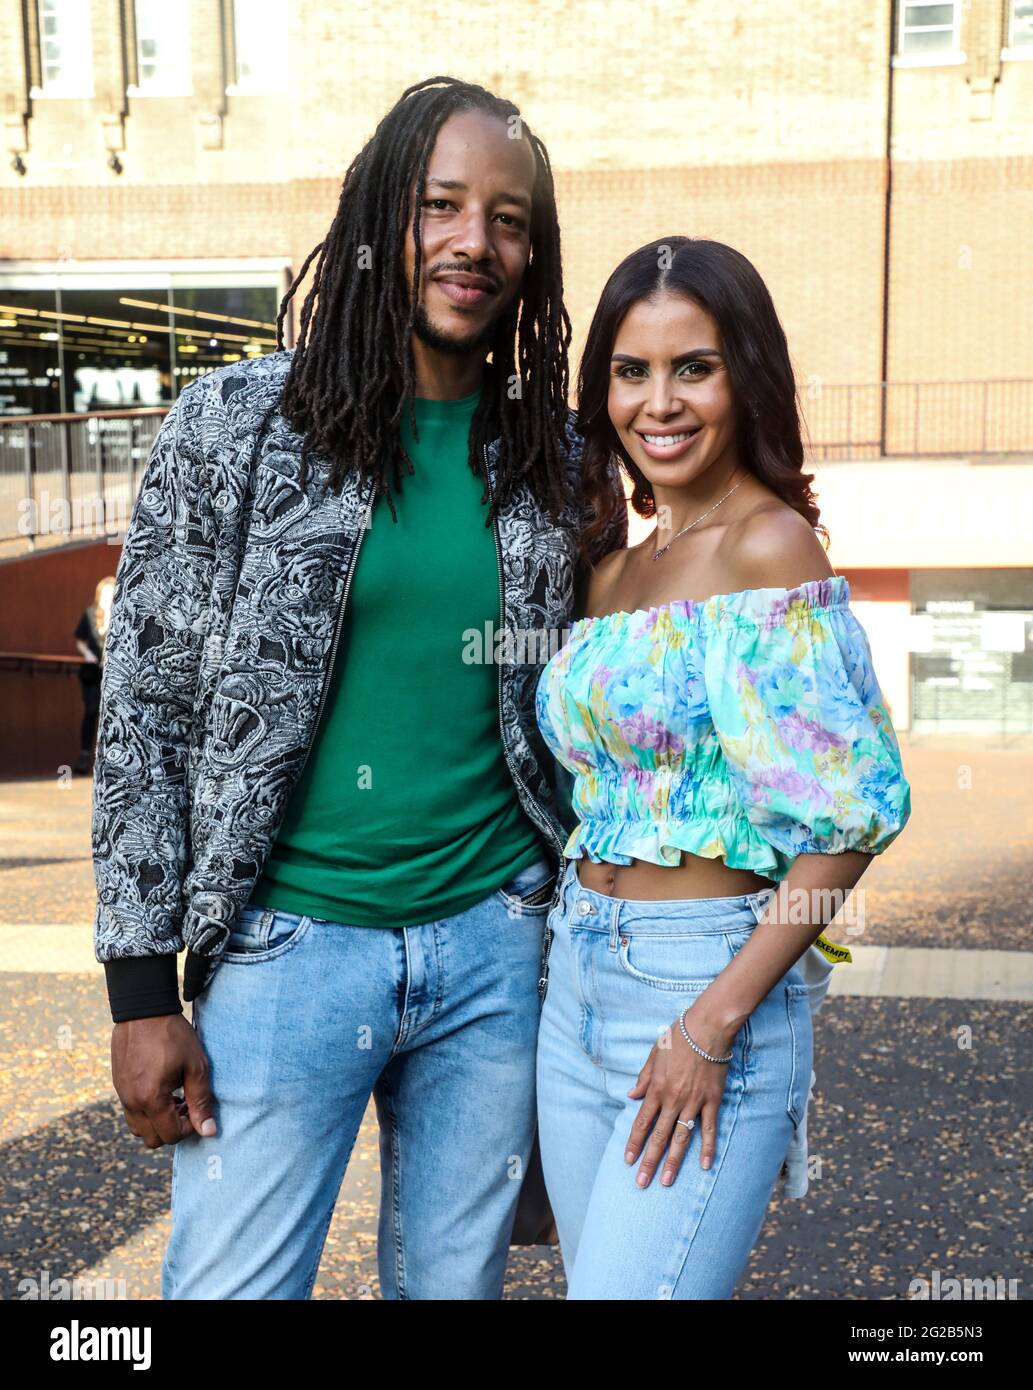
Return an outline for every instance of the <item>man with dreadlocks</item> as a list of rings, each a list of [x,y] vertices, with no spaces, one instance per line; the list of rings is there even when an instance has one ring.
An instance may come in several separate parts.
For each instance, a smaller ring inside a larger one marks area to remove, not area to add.
[[[472,84],[438,76],[407,89],[348,169],[330,232],[304,264],[279,312],[279,352],[211,372],[183,390],[155,442],[120,557],[107,648],[94,787],[97,958],[105,963],[113,1020],[113,1078],[130,1131],[151,1148],[174,1143],[172,1231],[161,1274],[165,1299],[310,1298],[332,1212],[366,1105],[374,1096],[381,1132],[380,1282],[384,1298],[497,1298],[535,1134],[535,1045],[547,963],[549,910],[573,812],[533,713],[537,677],[570,621],[590,566],[626,541],[627,509],[608,528],[580,478],[580,444],[567,403],[570,324],[563,303],[559,232],[549,157],[513,105]],[[281,347],[287,305],[314,261],[295,350]],[[194,1005],[190,1027],[179,999],[175,954],[186,946],[183,997]]]

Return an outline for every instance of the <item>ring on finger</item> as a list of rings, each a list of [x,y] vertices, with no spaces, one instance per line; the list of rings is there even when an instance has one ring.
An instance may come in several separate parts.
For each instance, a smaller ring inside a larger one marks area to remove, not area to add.
[[[695,1120],[689,1120],[677,1119],[676,1124],[685,1126],[690,1132],[695,1126]]]

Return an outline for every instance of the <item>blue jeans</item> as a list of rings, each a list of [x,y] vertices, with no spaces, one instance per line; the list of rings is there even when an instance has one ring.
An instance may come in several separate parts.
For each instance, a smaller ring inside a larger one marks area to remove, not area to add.
[[[641,1100],[627,1097],[657,1040],[744,946],[764,910],[770,890],[734,897],[653,901],[617,899],[584,888],[573,860],[566,866],[560,897],[549,917],[548,982],[539,1038],[537,1073],[540,1142],[544,1175],[559,1233],[570,1299],[724,1299],[730,1296],[758,1235],[787,1149],[805,1112],[812,1067],[812,1023],[807,988],[795,964],[772,988],[734,1038],[717,1125],[715,1156],[710,1170],[700,1168],[701,1132],[694,1130],[673,1185],[661,1186],[659,1167],[647,1189],[635,1185],[641,1158],[629,1166],[622,1155]]]
[[[184,1138],[174,1148],[171,1234],[162,1267],[163,1299],[309,1299],[336,1201],[369,1096],[375,1096],[380,1126],[381,1176],[378,1259],[382,1296],[388,1299],[499,1299],[520,1185],[532,1147],[535,1125],[535,1046],[540,1016],[545,924],[555,874],[545,857],[517,873],[490,897],[454,917],[400,929],[348,925],[256,906],[245,908],[209,988],[193,1004],[193,1023],[208,1057],[218,1134]]]

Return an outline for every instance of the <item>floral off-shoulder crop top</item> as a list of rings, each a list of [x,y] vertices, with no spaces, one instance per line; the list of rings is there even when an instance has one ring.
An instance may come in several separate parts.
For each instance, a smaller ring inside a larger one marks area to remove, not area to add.
[[[792,587],[752,589],[577,620],[567,641],[542,670],[536,693],[536,713],[544,737],[558,761],[574,776],[572,807],[580,821],[565,845],[564,856],[625,865],[636,859],[674,866],[685,850],[780,881],[800,853],[882,852],[902,830],[910,814],[910,789],[902,770],[899,745],[873,669],[867,634],[849,607],[849,581],[837,575]]]

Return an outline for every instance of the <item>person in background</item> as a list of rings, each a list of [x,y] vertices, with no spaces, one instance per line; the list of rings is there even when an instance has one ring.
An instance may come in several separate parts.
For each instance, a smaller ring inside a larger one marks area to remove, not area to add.
[[[115,582],[113,576],[108,576],[97,583],[93,603],[84,610],[74,631],[77,647],[84,660],[79,672],[84,711],[81,725],[79,758],[73,769],[74,775],[85,775],[90,772],[98,723],[103,662]]]

